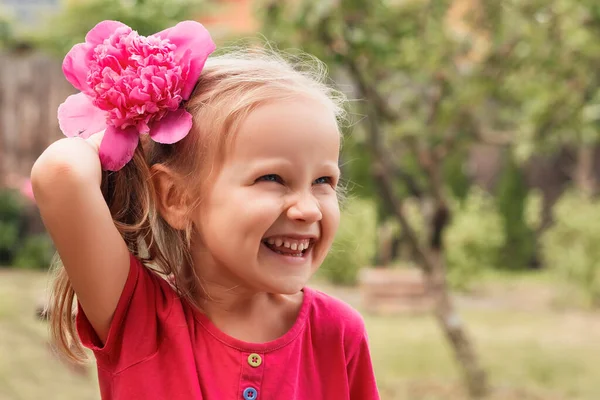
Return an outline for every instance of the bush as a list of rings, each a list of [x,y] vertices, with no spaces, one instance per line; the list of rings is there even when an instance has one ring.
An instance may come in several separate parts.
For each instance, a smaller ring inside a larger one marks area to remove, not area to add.
[[[14,19],[11,14],[7,10],[7,8],[0,5],[0,49],[10,47],[14,43],[15,39],[15,23]]]
[[[542,220],[543,198],[543,193],[538,189],[531,189],[528,196],[526,203],[525,212],[525,220],[528,226],[532,231],[536,231],[540,228]]]
[[[453,208],[454,213],[450,224],[445,231],[446,260],[448,265],[448,281],[453,288],[461,290],[468,289],[481,272],[487,269],[497,267],[502,249],[505,243],[505,238],[502,219],[495,205],[494,199],[479,188],[473,187],[464,201],[461,205],[456,204]]]
[[[569,283],[573,284],[583,295],[590,306],[600,307],[600,248],[598,244],[600,240],[600,201],[591,199],[581,194],[574,192],[566,192],[553,207],[554,224],[541,237],[541,255],[546,266],[554,270]]]
[[[376,229],[377,218],[375,205],[371,201],[355,198],[347,200],[343,209],[340,225],[334,243],[330,252],[320,269],[319,274],[331,283],[348,285],[356,283],[359,269],[370,264],[375,253]]]
[[[18,250],[14,260],[13,265],[18,268],[33,269],[45,269],[50,266],[55,250],[51,239],[45,234],[29,236]]]
[[[502,253],[504,257],[500,266],[509,269],[524,269],[530,266],[535,257],[536,247],[534,232],[528,224],[527,217],[527,204],[529,192],[522,169],[516,163],[510,154],[506,165],[501,175],[497,190],[497,206],[503,222],[505,239],[505,247]]]
[[[20,201],[18,192],[10,190],[0,190],[0,265],[9,265],[12,261],[15,255],[22,225],[23,206]]]
[[[47,234],[40,234],[27,236],[26,230],[29,209],[25,206],[23,196],[18,190],[8,190],[4,189],[0,191],[0,266],[13,266],[23,268],[48,268],[54,253],[54,248],[51,240]]]
[[[467,197],[471,186],[471,182],[467,175],[465,170],[466,160],[468,160],[468,151],[465,149],[460,149],[462,150],[453,152],[446,157],[443,162],[443,179],[453,196],[461,202]]]
[[[35,32],[33,38],[38,46],[51,51],[62,57],[70,50],[73,45],[83,41],[87,32],[102,20],[116,20],[122,22],[143,35],[150,35],[172,26],[181,21],[202,15],[209,15],[208,10],[215,8],[206,1],[196,0],[173,0],[169,1],[157,0],[132,0],[128,1],[116,0],[87,0],[66,2],[58,14],[50,16]]]

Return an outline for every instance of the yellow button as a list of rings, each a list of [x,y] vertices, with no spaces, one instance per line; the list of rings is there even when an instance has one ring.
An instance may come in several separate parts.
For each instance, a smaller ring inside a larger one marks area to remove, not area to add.
[[[255,368],[258,367],[262,364],[262,360],[261,356],[255,353],[253,353],[248,356],[248,364],[253,367]]]

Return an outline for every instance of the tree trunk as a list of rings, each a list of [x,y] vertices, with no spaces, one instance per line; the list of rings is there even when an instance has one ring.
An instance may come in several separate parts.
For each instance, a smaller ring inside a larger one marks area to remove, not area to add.
[[[384,221],[378,228],[378,241],[376,259],[376,267],[388,267],[392,263],[393,249],[394,242],[393,239],[393,232],[388,222],[389,221]]]
[[[394,216],[400,225],[417,258],[418,264],[423,272],[428,290],[434,301],[434,313],[439,324],[454,352],[457,361],[462,370],[464,379],[470,398],[475,399],[481,399],[487,394],[488,388],[486,373],[481,366],[471,341],[452,302],[448,291],[442,241],[443,232],[449,221],[449,211],[443,203],[437,203],[431,222],[431,239],[426,246],[420,243],[403,210],[401,199],[394,192],[390,171],[385,167],[386,163],[385,157],[382,157],[374,170],[374,174],[383,198],[388,204],[393,206]]]
[[[589,196],[593,196],[595,194],[596,184],[593,173],[594,155],[594,146],[582,144],[578,149],[577,158],[573,179],[578,190]]]
[[[423,271],[430,295],[434,298],[434,311],[437,320],[452,348],[455,356],[462,369],[463,375],[470,397],[474,399],[482,399],[487,392],[487,381],[485,372],[481,366],[475,353],[474,347],[464,328],[462,321],[455,308],[447,289],[444,257],[440,251],[430,250],[427,257],[431,260],[431,269]]]

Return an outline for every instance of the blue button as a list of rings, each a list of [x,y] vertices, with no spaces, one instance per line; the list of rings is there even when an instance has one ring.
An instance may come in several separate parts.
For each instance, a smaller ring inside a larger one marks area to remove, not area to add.
[[[256,389],[252,387],[249,387],[245,389],[243,393],[243,396],[245,400],[256,400],[258,396],[258,393]]]

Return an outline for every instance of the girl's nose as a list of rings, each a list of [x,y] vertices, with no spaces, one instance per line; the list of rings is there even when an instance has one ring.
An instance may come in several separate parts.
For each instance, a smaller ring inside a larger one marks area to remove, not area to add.
[[[305,222],[316,222],[322,220],[322,213],[316,200],[313,195],[307,194],[306,195],[298,196],[293,203],[288,209],[287,214],[289,218],[295,220]]]

